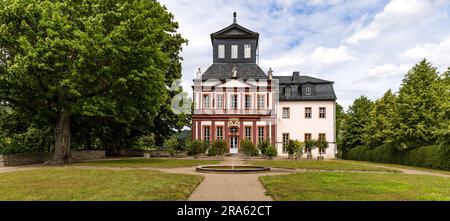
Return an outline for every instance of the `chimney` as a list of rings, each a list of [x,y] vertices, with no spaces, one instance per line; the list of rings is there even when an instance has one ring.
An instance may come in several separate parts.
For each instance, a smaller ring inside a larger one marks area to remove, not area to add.
[[[298,72],[293,72],[292,81],[295,82],[299,82],[300,77],[299,76],[299,72],[297,71]]]

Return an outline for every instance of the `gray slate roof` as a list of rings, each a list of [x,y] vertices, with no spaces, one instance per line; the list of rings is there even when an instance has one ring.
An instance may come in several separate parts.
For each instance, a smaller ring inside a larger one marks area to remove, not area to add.
[[[274,76],[275,79],[279,79],[279,83],[282,84],[288,84],[309,83],[307,82],[315,84],[316,83],[334,83],[331,81],[329,81],[312,77],[303,75],[299,76],[297,75],[296,77],[290,76]],[[295,71],[294,73],[296,73]]]
[[[232,70],[236,65],[237,73],[237,77],[245,80],[250,79],[267,79],[267,75],[265,73],[257,64],[253,63],[214,63],[206,70],[202,76],[203,80],[213,79],[224,80],[232,78]]]

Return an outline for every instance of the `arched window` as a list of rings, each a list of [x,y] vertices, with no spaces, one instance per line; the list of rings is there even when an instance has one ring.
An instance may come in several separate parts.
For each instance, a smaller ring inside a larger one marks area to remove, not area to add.
[[[290,96],[291,94],[291,88],[290,87],[286,87],[285,89],[284,87],[284,95],[286,96]]]

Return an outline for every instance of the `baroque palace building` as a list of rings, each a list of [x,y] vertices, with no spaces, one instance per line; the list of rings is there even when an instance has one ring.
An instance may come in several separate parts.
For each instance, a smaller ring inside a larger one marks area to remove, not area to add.
[[[285,145],[288,140],[293,139],[303,141],[307,139],[327,139],[329,148],[322,155],[326,158],[334,158],[336,153],[336,131],[335,120],[336,98],[333,87],[333,82],[302,75],[298,71],[289,76],[275,76],[271,68],[266,73],[257,65],[259,34],[237,24],[235,12],[233,24],[211,35],[213,50],[213,64],[203,73],[199,70],[194,81],[193,90],[194,110],[192,118],[192,139],[197,140],[206,140],[213,141],[221,138],[226,141],[231,154],[239,153],[240,142],[244,139],[249,139],[255,144],[268,138],[277,148],[279,156],[286,156]],[[318,150],[314,149],[312,154],[317,156]]]

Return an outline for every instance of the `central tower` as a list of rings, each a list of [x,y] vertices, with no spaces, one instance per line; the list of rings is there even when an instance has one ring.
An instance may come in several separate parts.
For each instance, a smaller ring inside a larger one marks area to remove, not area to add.
[[[213,49],[213,63],[252,63],[256,64],[257,51],[258,45],[259,33],[249,30],[241,26],[237,23],[236,12],[234,14],[233,23],[229,26],[221,30],[211,34],[211,38]]]

